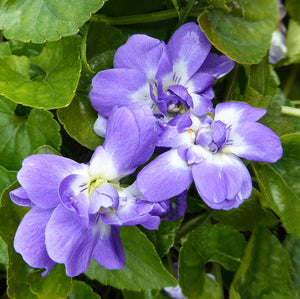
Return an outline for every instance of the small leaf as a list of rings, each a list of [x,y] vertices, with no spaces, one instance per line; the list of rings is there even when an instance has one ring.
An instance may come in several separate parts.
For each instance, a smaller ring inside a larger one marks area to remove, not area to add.
[[[300,42],[299,38],[300,32],[300,23],[298,23],[292,19],[290,19],[289,23],[287,36],[286,43],[288,50],[288,64],[296,63],[300,63]]]
[[[16,176],[17,172],[15,171],[9,171],[4,168],[5,167],[0,166],[0,197],[2,193],[9,185],[10,185],[16,180]]]
[[[92,288],[89,285],[82,281],[73,280],[73,287],[72,292],[68,295],[67,299],[100,299],[100,296],[96,293],[94,293]]]
[[[67,0],[55,1],[46,0],[42,1],[21,0],[17,0],[12,2],[1,2],[0,7],[0,13],[1,17],[0,22],[0,28],[4,30],[4,36],[8,39],[14,39],[26,42],[42,43],[46,41],[54,41],[59,39],[63,36],[67,36],[75,34],[79,29],[90,17],[92,12],[93,14],[102,7],[105,1],[103,0],[81,0],[71,1]]]
[[[168,286],[174,286],[178,283],[176,281],[163,266],[152,244],[138,228],[134,227],[121,227],[121,239],[124,247],[126,258],[126,266],[120,270],[108,270],[102,267],[93,260],[92,261],[88,269],[85,273],[89,278],[98,280],[100,282],[105,285],[109,285],[121,289],[125,289],[135,291],[140,291],[150,289],[159,289]]]
[[[253,233],[247,245],[243,259],[231,285],[230,294],[231,298],[266,298],[294,298],[295,290],[294,292],[289,273],[291,269],[291,262],[289,256],[280,243],[278,239],[274,236],[263,226],[258,226]]]
[[[28,274],[27,278],[27,282],[30,286],[31,291],[40,299],[57,298],[55,299],[64,298],[71,292],[72,288],[72,278],[65,276],[65,267],[62,265],[56,264],[47,276],[43,277],[41,275],[44,270],[34,271]]]
[[[265,206],[272,209],[280,218],[284,227],[289,233],[293,233],[300,237],[300,225],[299,221],[300,215],[300,161],[299,157],[300,147],[300,134],[292,134],[284,135],[281,139],[284,153],[282,158],[277,163],[271,164],[255,164],[255,166],[258,182],[261,190],[264,195],[264,200],[260,203]]]
[[[103,143],[103,139],[98,136],[93,130],[94,124],[97,118],[97,113],[92,107],[89,100],[88,96],[82,92],[78,92],[76,96],[68,107],[61,109],[57,111],[58,118],[61,124],[63,124],[65,129],[70,136],[76,140],[82,145],[94,150],[95,148]]]
[[[159,256],[162,257],[169,252],[170,248],[172,247],[174,243],[176,230],[177,230],[181,223],[182,219],[182,218],[175,221],[161,221],[159,228],[156,230],[149,230],[143,229],[143,231],[151,242],[153,243]]]
[[[10,170],[18,170],[20,167],[23,159],[33,153],[39,146],[47,144],[50,145],[56,149],[58,149],[61,143],[61,137],[59,133],[59,125],[53,118],[52,113],[42,110],[32,109],[26,118],[27,110],[25,115],[16,115],[15,110],[17,105],[1,96],[0,97],[0,126],[1,130],[0,141],[1,145],[0,150],[0,164]]]
[[[271,38],[277,22],[277,0],[256,0],[248,1],[246,0],[227,2],[229,13],[226,9],[216,8],[204,11],[199,17],[198,22],[208,38],[216,48],[232,59],[243,64],[252,64],[259,63],[266,54],[270,44]]]
[[[79,54],[79,39],[73,37],[68,38],[64,38],[56,42],[47,43],[40,55],[30,58],[23,56],[17,56],[15,55],[0,57],[0,93],[14,102],[29,106],[38,108],[53,109],[67,106],[71,102],[79,80],[81,65]]]
[[[205,268],[205,263],[210,262],[217,262],[227,269],[233,271],[238,268],[243,252],[246,243],[243,236],[237,231],[229,227],[219,225],[200,227],[189,234],[180,251],[179,262],[179,281],[183,294],[189,298],[204,298],[210,291],[206,288],[211,286],[212,282],[206,279]],[[217,298],[219,298],[216,293]]]

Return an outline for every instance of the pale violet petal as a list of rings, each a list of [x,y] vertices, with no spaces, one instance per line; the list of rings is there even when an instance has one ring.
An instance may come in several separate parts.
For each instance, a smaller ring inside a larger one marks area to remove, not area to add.
[[[151,202],[157,202],[169,199],[181,193],[188,188],[192,181],[191,167],[180,157],[176,149],[174,149],[162,154],[141,170],[138,175],[136,183],[138,188],[146,199]]]

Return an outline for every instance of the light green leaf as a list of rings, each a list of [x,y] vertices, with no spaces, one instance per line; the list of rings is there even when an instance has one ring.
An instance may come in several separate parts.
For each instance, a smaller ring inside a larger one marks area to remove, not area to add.
[[[70,136],[76,140],[82,145],[94,150],[95,148],[103,143],[103,139],[98,136],[93,130],[94,124],[97,118],[97,113],[92,107],[89,100],[87,94],[82,92],[78,92],[76,96],[73,100],[71,104],[66,108],[60,109],[57,112],[58,118],[61,124],[63,124],[65,129]]]
[[[21,220],[25,214],[29,209],[15,205],[10,199],[9,194],[10,191],[20,186],[16,183],[7,188],[3,193],[1,198],[2,206],[0,209],[0,236],[2,240],[6,243],[8,251],[8,270],[7,274],[8,294],[9,298],[14,298],[35,299],[38,297],[30,291],[29,285],[26,282],[26,277],[28,273],[32,270],[23,260],[21,256],[14,251],[13,244],[14,235],[17,228]]]
[[[57,149],[58,149],[61,143],[61,137],[59,133],[59,125],[53,118],[52,113],[42,110],[32,109],[29,113],[28,117],[24,115],[19,116],[15,114],[16,104],[0,96],[0,128],[1,132],[0,137],[0,164],[10,170],[17,170],[20,168],[22,160],[33,153],[39,146],[47,144]],[[25,108],[25,115],[27,112]]]
[[[214,218],[224,224],[232,227],[241,231],[252,231],[256,225],[261,224],[271,227],[275,225],[278,221],[274,214],[272,212],[262,209],[258,204],[254,196],[247,200],[237,208],[226,211],[224,210],[216,210],[213,215]]]
[[[176,281],[163,266],[152,244],[138,228],[134,227],[121,227],[121,238],[126,257],[126,266],[120,270],[108,270],[102,267],[93,260],[92,261],[88,269],[85,273],[89,278],[98,280],[100,282],[105,285],[109,285],[121,289],[125,289],[135,291],[140,291],[150,289],[159,289],[168,286],[174,286],[178,283]]]
[[[175,234],[182,221],[182,218],[179,219],[175,221],[161,221],[159,228],[156,230],[147,230],[145,229],[143,230],[146,235],[150,241],[154,244],[155,247],[157,252],[161,257],[168,253],[170,249],[173,245],[175,240]]]
[[[294,298],[295,290],[294,292],[289,273],[291,269],[291,261],[288,254],[284,249],[277,238],[270,233],[264,226],[258,226],[252,235],[245,250],[245,253],[240,266],[236,273],[233,281],[231,285],[230,294],[231,298],[235,299],[239,298],[262,298],[266,299],[277,298]]]
[[[24,105],[38,108],[53,109],[67,106],[71,102],[79,80],[81,65],[79,54],[79,39],[74,37],[64,38],[56,42],[47,43],[40,55],[30,59],[25,56],[19,56],[13,55],[0,57],[0,93],[16,103],[20,103]]]
[[[281,139],[284,152],[283,157],[276,164],[255,164],[254,169],[256,170],[256,174],[260,189],[264,195],[264,199],[261,203],[266,207],[271,208],[280,218],[284,227],[289,233],[293,233],[300,237],[300,225],[299,221],[300,217],[300,159],[299,155],[300,149],[300,134],[292,134],[284,135]]]
[[[288,64],[296,63],[300,63],[300,38],[299,40],[300,32],[300,23],[298,23],[292,19],[290,19],[289,23],[287,36],[286,40],[286,44],[288,49]]]
[[[92,288],[84,282],[82,281],[73,280],[73,287],[72,292],[68,295],[67,299],[100,299],[100,297],[98,294],[94,293]]]
[[[0,5],[0,13],[1,17],[0,22],[0,29],[3,29],[4,36],[8,39],[14,39],[26,42],[42,43],[46,41],[54,41],[59,39],[63,36],[67,36],[75,34],[79,29],[90,17],[92,12],[93,14],[102,7],[105,1],[103,0],[66,0],[56,1],[46,0],[42,1],[20,0],[14,1],[2,1]]]
[[[42,145],[44,146],[40,146],[33,154],[46,154],[57,155],[62,156],[61,153],[56,150],[50,146],[46,145]]]
[[[39,299],[43,299],[56,298],[54,299],[65,298],[71,292],[72,288],[72,278],[65,276],[65,269],[64,265],[56,264],[47,276],[43,277],[41,275],[44,270],[40,270],[29,273],[27,277],[27,282],[30,286],[32,293],[36,295]]]
[[[270,44],[271,38],[277,22],[277,0],[254,0],[250,1],[244,0],[239,1],[231,1],[227,3],[229,10],[218,8],[204,11],[199,17],[198,22],[208,38],[217,49],[224,53],[232,59],[240,63],[247,64],[252,64],[259,63],[266,54]]]
[[[300,296],[300,238],[299,238],[294,235],[288,235],[284,242],[284,246],[286,250],[287,250],[290,256],[293,268],[291,272],[290,270],[291,277],[295,287],[296,287],[298,294],[298,299]]]
[[[241,260],[246,243],[242,234],[232,228],[220,225],[200,227],[189,234],[180,251],[179,260],[179,281],[183,294],[189,298],[201,298],[205,299],[208,294],[211,293],[211,287],[213,282],[206,278],[205,269],[205,264],[208,262],[215,262],[220,264],[225,268],[232,271],[237,269]],[[216,298],[220,298],[219,296],[220,292],[218,290],[215,294]]]

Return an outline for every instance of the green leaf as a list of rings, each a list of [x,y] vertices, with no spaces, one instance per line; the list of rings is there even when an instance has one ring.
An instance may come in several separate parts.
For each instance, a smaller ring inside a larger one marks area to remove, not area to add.
[[[124,299],[161,299],[166,298],[160,294],[159,295],[159,290],[149,290],[142,292],[136,292],[125,290],[122,291],[122,292],[124,296]]]
[[[208,298],[206,294],[211,293],[211,286],[213,282],[206,278],[205,269],[205,264],[208,262],[215,262],[220,264],[225,268],[232,271],[236,270],[238,268],[244,249],[246,243],[242,234],[232,228],[220,225],[211,225],[204,227],[200,227],[189,234],[180,251],[179,260],[179,281],[183,294],[189,298]],[[214,298],[219,298],[218,296],[219,292],[217,292]]]
[[[89,285],[82,281],[73,280],[73,287],[72,292],[68,295],[67,299],[100,299],[100,297],[98,294],[94,293],[92,288]]]
[[[296,63],[300,63],[300,42],[299,38],[300,34],[300,23],[298,23],[292,19],[290,19],[289,23],[287,36],[286,40],[286,44],[288,49],[288,62],[289,64]]]
[[[1,165],[0,167],[0,197],[2,193],[9,185],[10,185],[16,180],[16,176],[17,172],[15,171],[9,171],[3,167]]]
[[[4,267],[4,270],[7,271],[8,265],[8,257],[7,246],[4,241],[0,238],[0,265],[1,263]]]
[[[10,199],[9,194],[10,191],[20,186],[16,183],[7,188],[3,193],[1,198],[2,206],[0,209],[0,235],[2,240],[6,243],[8,251],[8,270],[7,274],[8,294],[9,298],[20,298],[29,299],[38,298],[30,290],[29,286],[26,282],[27,275],[31,269],[23,260],[21,256],[14,251],[13,244],[14,235],[17,228],[21,220],[25,214],[29,209],[15,205]]]
[[[88,96],[82,92],[78,92],[76,96],[72,102],[67,108],[61,109],[57,111],[58,118],[61,124],[63,124],[65,129],[70,136],[76,140],[82,145],[94,150],[95,148],[103,143],[103,139],[96,134],[93,129],[94,124],[97,118],[97,113],[92,107],[89,100]]]
[[[58,149],[61,143],[61,137],[59,133],[59,125],[53,118],[52,113],[42,110],[32,109],[27,117],[23,115],[16,115],[15,110],[17,105],[1,96],[0,97],[0,126],[1,130],[0,141],[1,145],[0,150],[0,164],[10,170],[17,170],[20,168],[22,160],[33,153],[39,146],[47,144],[50,145],[56,149]]]
[[[4,36],[8,39],[14,39],[26,42],[42,43],[46,41],[54,41],[59,39],[63,36],[67,36],[75,34],[79,29],[90,17],[92,12],[93,14],[102,7],[105,1],[103,0],[65,0],[57,1],[45,0],[43,1],[18,0],[11,2],[1,2],[0,7],[0,13],[1,17],[0,22],[0,26],[3,30]]]
[[[19,56],[13,55],[0,57],[0,93],[16,103],[20,103],[24,105],[38,108],[53,109],[67,106],[71,102],[79,80],[81,65],[79,54],[79,39],[74,37],[64,38],[56,42],[49,42],[43,49],[40,55],[30,59],[25,56]]]
[[[65,276],[65,269],[64,265],[56,264],[47,276],[43,277],[41,275],[44,270],[34,271],[28,274],[27,278],[27,282],[30,286],[31,291],[40,299],[45,299],[54,298],[58,299],[61,298],[65,298],[71,292],[72,288],[72,278]]]
[[[175,234],[182,221],[182,218],[175,221],[161,221],[159,228],[156,230],[149,230],[143,229],[143,231],[151,242],[153,243],[159,256],[161,257],[168,253],[170,249],[173,245],[175,240]]]
[[[228,2],[229,13],[226,9],[216,8],[204,11],[199,17],[198,22],[208,38],[217,49],[224,53],[232,59],[240,63],[247,64],[252,64],[259,63],[266,54],[270,44],[271,38],[277,22],[277,0],[255,0],[249,1],[245,0]]]
[[[243,259],[239,268],[237,271],[231,286],[230,295],[232,299],[243,298],[261,298],[265,299],[278,298],[294,298],[293,286],[291,282],[289,272],[291,269],[291,262],[288,254],[284,249],[277,238],[270,233],[264,226],[258,226],[253,233],[247,245]]]
[[[278,221],[274,214],[272,212],[265,210],[259,206],[256,200],[254,195],[251,198],[247,200],[237,208],[226,211],[222,210],[216,210],[213,215],[214,218],[224,224],[232,227],[241,231],[252,231],[256,225],[261,224],[270,227],[274,226]]]
[[[276,164],[255,164],[254,168],[256,172],[257,179],[261,190],[264,195],[264,200],[260,203],[265,206],[272,209],[280,218],[284,227],[289,233],[293,233],[300,237],[300,225],[299,221],[300,215],[300,162],[299,154],[300,150],[300,134],[292,134],[284,135],[281,139],[284,153],[282,158]]]
[[[298,297],[296,298],[299,298],[300,294],[300,238],[299,238],[294,235],[288,235],[285,241],[284,242],[284,246],[285,248],[288,252],[290,256],[293,268],[291,272],[290,270],[291,277],[295,287],[296,287],[298,293]]]
[[[108,270],[102,267],[93,260],[92,261],[88,269],[85,273],[89,278],[98,280],[100,282],[105,285],[109,285],[121,289],[125,289],[135,291],[140,291],[150,289],[159,289],[168,286],[174,286],[178,283],[176,281],[163,266],[152,244],[138,228],[134,227],[121,227],[121,239],[124,247],[126,258],[126,266],[121,270]]]
[[[300,24],[300,4],[298,0],[287,0],[285,4],[285,6],[287,9],[291,17]]]

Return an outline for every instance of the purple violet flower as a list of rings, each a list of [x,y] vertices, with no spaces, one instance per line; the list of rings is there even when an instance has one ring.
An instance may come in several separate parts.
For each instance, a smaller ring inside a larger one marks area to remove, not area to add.
[[[96,133],[103,137],[105,136],[106,120],[115,106],[126,106],[132,103],[150,106],[154,114],[166,122],[178,114],[183,114],[190,109],[197,116],[202,116],[211,111],[214,94],[212,87],[214,80],[228,73],[234,66],[234,62],[224,55],[220,56],[210,52],[211,44],[196,23],[190,22],[177,29],[167,44],[156,39],[143,34],[133,34],[126,43],[117,50],[114,59],[114,69],[105,70],[98,73],[93,79],[92,83],[93,87],[89,95],[92,105],[99,115],[94,127]]]
[[[160,146],[171,147],[172,149],[162,154],[145,167],[137,176],[137,186],[147,200],[152,201],[158,201],[165,200],[182,192],[194,181],[199,194],[207,205],[214,209],[223,209],[227,210],[236,207],[251,195],[252,187],[251,177],[246,167],[240,158],[256,161],[273,163],[282,157],[282,146],[279,138],[272,130],[257,122],[266,112],[266,110],[252,107],[245,103],[233,102],[226,102],[216,105],[214,119],[210,115],[200,118],[189,112],[185,115],[176,117],[172,121],[173,126],[162,125],[166,127],[160,139]]]
[[[23,160],[22,167],[18,173],[17,177],[21,187],[10,192],[11,200],[18,205],[32,207],[30,211],[25,215],[17,230],[14,241],[14,248],[31,267],[46,268],[44,275],[48,274],[55,263],[63,263],[66,267],[66,275],[71,276],[77,276],[88,268],[91,257],[104,267],[108,269],[122,269],[125,264],[125,257],[119,234],[120,226],[141,224],[148,229],[156,229],[160,222],[160,217],[170,211],[170,217],[181,217],[185,210],[186,191],[177,197],[177,207],[173,207],[168,201],[154,203],[146,201],[141,195],[134,184],[126,188],[122,188],[118,182],[121,178],[134,172],[138,166],[146,162],[152,155],[157,134],[154,129],[155,118],[150,108],[133,105],[134,106],[115,109],[108,121],[106,139],[103,145],[96,148],[89,164],[80,164],[67,158],[53,155],[32,155]]]

